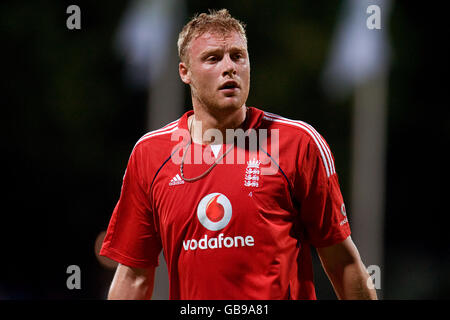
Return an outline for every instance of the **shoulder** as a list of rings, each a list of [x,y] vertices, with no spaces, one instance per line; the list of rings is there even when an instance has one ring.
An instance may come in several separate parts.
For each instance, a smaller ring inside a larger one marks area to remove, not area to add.
[[[280,140],[285,140],[292,145],[292,143],[297,144],[300,153],[304,154],[311,150],[321,158],[328,176],[329,176],[335,173],[333,156],[329,146],[321,134],[311,125],[303,121],[290,119],[268,112],[264,112],[263,120],[267,122],[267,126],[271,129],[278,129],[280,130],[279,134]]]
[[[303,136],[308,139],[317,139],[322,136],[316,131],[314,127],[304,121],[298,120],[289,119],[285,117],[279,115],[264,111],[263,120],[267,122],[269,127],[272,129],[279,129],[287,134],[291,133],[292,134]]]
[[[133,149],[135,150],[138,149],[143,150],[151,148],[156,148],[160,149],[162,147],[170,147],[171,149],[171,144],[169,143],[172,139],[172,134],[179,129],[179,119],[178,119],[166,125],[159,129],[151,131],[143,135],[136,143]]]
[[[173,147],[178,141],[174,141],[172,134],[179,129],[179,119],[170,123],[159,129],[151,131],[143,135],[135,144],[130,155],[127,168],[128,172],[130,168],[133,170],[137,170],[137,174],[145,180],[145,177],[153,177],[155,170],[165,163],[171,155]]]

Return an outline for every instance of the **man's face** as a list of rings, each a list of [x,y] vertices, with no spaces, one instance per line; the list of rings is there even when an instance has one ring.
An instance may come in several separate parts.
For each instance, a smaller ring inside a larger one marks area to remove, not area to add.
[[[179,70],[182,81],[190,85],[194,105],[199,105],[205,107],[211,111],[224,111],[227,109],[238,109],[244,105],[247,99],[249,93],[250,79],[250,66],[247,48],[245,41],[238,32],[231,32],[225,35],[220,35],[216,33],[207,32],[191,41],[188,51],[188,63],[180,63]]]

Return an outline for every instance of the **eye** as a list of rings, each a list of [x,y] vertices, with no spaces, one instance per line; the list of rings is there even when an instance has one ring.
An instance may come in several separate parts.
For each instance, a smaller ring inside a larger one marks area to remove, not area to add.
[[[216,62],[218,61],[218,57],[214,55],[209,56],[207,57],[206,61],[211,62]]]
[[[232,55],[232,59],[236,61],[244,58],[244,54],[240,53],[236,53]]]

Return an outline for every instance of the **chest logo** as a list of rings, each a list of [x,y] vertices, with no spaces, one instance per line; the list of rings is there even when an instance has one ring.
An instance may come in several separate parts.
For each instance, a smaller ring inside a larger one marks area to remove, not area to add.
[[[260,161],[254,158],[251,160],[247,161],[247,166],[245,174],[244,185],[244,186],[249,187],[257,187],[259,186],[260,174],[260,169],[259,167],[261,163]]]
[[[232,215],[232,208],[231,203],[228,198],[224,195],[220,193],[212,193],[205,196],[200,202],[197,209],[197,216],[201,224],[207,229],[213,231],[221,230],[228,224],[231,219]]]

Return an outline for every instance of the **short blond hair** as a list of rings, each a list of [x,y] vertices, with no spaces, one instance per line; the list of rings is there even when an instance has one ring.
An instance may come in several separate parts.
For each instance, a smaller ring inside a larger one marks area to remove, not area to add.
[[[179,35],[177,43],[179,59],[183,62],[188,62],[187,54],[190,42],[208,31],[220,34],[221,35],[226,35],[233,31],[239,33],[247,44],[247,40],[245,28],[245,24],[231,16],[227,9],[222,9],[218,11],[214,10],[209,10],[209,13],[196,14],[183,28]]]

